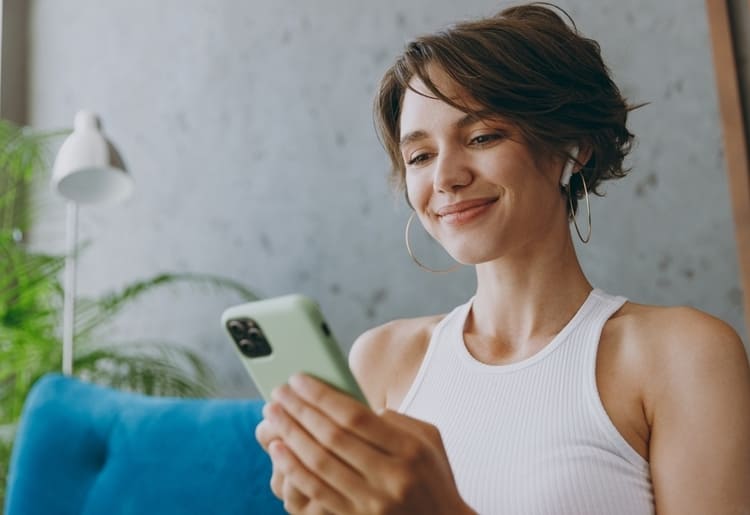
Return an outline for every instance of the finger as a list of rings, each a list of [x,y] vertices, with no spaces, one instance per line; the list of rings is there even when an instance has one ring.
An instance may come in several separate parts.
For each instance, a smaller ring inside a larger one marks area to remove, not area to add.
[[[309,499],[291,484],[286,482],[284,474],[280,471],[278,466],[274,464],[271,480],[271,489],[275,496],[285,502],[288,498],[290,501],[286,511],[292,511],[288,508],[293,505],[295,509],[306,506],[309,502]]]
[[[290,378],[289,383],[294,392],[307,402],[328,415],[334,422],[388,453],[396,454],[400,451],[402,433],[379,417],[368,407],[345,394],[310,376],[303,374],[296,374]]]
[[[274,467],[271,478],[270,485],[272,491],[275,496],[282,500],[283,500],[283,495],[284,477],[282,473],[277,470],[277,467]]]
[[[287,481],[284,486],[285,490],[285,498],[290,500],[285,505],[285,510],[292,514],[313,515],[325,515],[331,513],[320,505],[312,501],[303,494],[297,489],[291,483]]]
[[[271,441],[279,438],[279,434],[276,428],[267,419],[263,419],[255,428],[255,437],[258,442],[265,451],[268,452],[268,446]]]
[[[280,403],[284,410],[293,418],[316,440],[341,460],[363,475],[371,472],[375,463],[382,460],[384,455],[381,450],[374,447],[369,443],[335,423],[332,419],[305,401],[287,385],[283,385],[272,392],[273,399]]]
[[[284,474],[284,490],[294,488],[310,502],[314,503],[322,509],[326,509],[335,513],[351,513],[353,507],[351,502],[306,467],[285,444],[277,440],[272,443],[269,449],[274,461],[278,465],[280,472]],[[295,497],[291,501],[299,504],[301,497]],[[284,498],[286,508],[290,511],[286,505],[288,499]]]
[[[271,402],[268,412],[270,419],[278,430],[282,439],[274,441],[283,443],[300,462],[309,470],[343,496],[352,498],[357,492],[361,492],[366,483],[363,477],[355,470],[343,462],[311,436],[305,428],[286,412],[281,404],[276,402]]]
[[[310,503],[310,499],[297,489],[292,482],[285,479],[282,486],[282,497],[285,510],[290,513],[301,513],[308,510],[307,509]]]

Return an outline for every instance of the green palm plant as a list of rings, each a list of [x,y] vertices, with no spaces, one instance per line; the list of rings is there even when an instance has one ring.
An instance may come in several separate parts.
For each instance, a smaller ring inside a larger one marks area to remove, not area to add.
[[[7,470],[14,432],[28,391],[37,379],[47,373],[59,370],[62,358],[61,329],[63,294],[60,277],[65,257],[31,252],[23,242],[23,235],[29,228],[31,216],[27,209],[26,194],[37,171],[44,169],[46,144],[62,133],[37,133],[0,120],[0,506],[3,502]],[[95,299],[76,298],[77,309],[74,331],[75,344],[74,369],[77,376],[102,384],[153,395],[208,396],[214,392],[213,375],[197,353],[163,340],[111,341],[106,330],[123,308],[156,289],[177,284],[188,284],[204,288],[231,290],[247,301],[257,298],[253,292],[241,284],[225,278],[206,274],[162,273],[150,278],[133,282],[122,289]]]

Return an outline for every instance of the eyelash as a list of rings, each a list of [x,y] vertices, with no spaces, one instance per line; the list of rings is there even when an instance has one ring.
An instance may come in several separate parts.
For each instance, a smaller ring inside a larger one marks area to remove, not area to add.
[[[481,134],[471,139],[469,143],[474,145],[483,146],[503,138],[504,134],[496,132],[491,133]],[[427,153],[423,153],[414,156],[406,162],[407,165],[412,166],[420,163],[426,160],[431,155]]]
[[[490,133],[486,133],[476,136],[470,140],[470,143],[476,144],[482,146],[505,138],[507,136],[501,132],[492,132]],[[480,139],[484,139],[484,141],[476,141]]]
[[[408,160],[406,164],[410,166],[423,162],[430,155],[426,153],[422,153],[415,156]]]

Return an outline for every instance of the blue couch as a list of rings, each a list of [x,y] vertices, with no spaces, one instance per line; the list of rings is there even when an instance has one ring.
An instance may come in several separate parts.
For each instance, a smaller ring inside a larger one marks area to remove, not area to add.
[[[59,375],[49,375],[37,382],[26,401],[11,460],[5,510],[6,515],[80,515],[263,514],[285,513],[281,504],[269,490],[271,463],[254,438],[254,430],[261,417],[262,400],[212,400],[156,398],[113,390]]]

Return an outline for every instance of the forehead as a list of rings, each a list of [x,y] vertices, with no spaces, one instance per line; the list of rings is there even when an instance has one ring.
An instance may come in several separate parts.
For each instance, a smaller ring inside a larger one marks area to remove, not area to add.
[[[428,130],[429,126],[442,122],[453,122],[464,117],[469,113],[483,110],[481,105],[471,98],[469,94],[446,73],[439,66],[428,66],[427,72],[429,79],[440,93],[462,108],[461,109],[442,100],[435,95],[419,76],[415,76],[411,79],[403,97],[399,121],[400,135],[416,130]]]
[[[445,102],[434,94],[420,78],[416,77],[411,80],[403,98],[399,122],[401,134],[418,129],[423,129],[441,120],[463,117],[467,113]],[[433,78],[434,83],[441,93],[458,103],[461,102],[460,90],[451,82],[447,83],[438,82]]]

